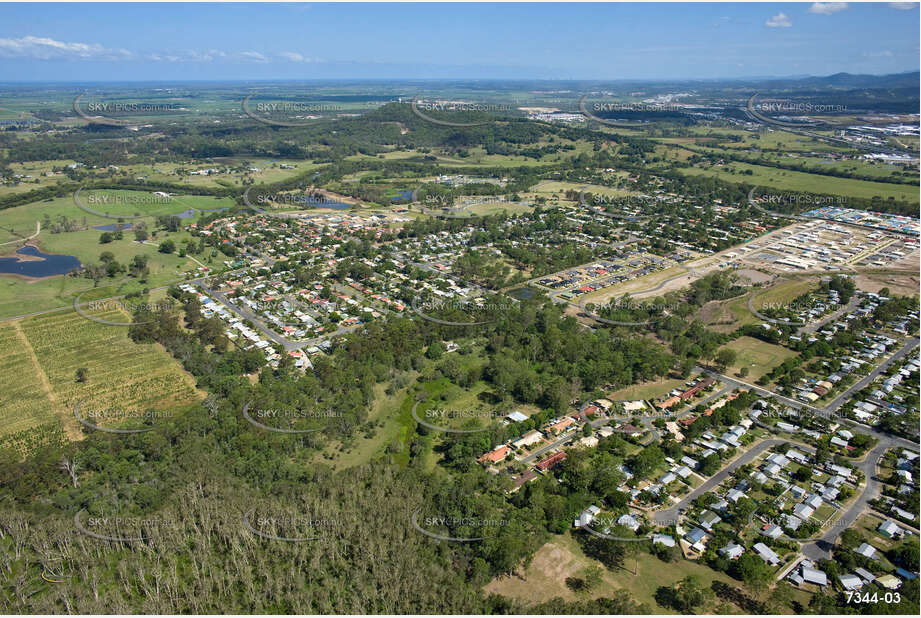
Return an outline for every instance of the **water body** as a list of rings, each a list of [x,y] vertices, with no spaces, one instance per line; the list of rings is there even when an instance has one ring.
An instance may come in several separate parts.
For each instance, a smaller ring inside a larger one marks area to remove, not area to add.
[[[532,298],[536,295],[536,290],[526,287],[518,288],[509,291],[508,294],[514,298],[521,300],[527,300]]]
[[[132,228],[132,224],[109,224],[107,225],[94,226],[93,230],[94,229],[102,231],[115,231],[118,229],[127,230]]]
[[[37,260],[21,260],[15,257],[8,257],[0,258],[0,274],[14,274],[31,277],[40,278],[66,274],[81,266],[80,261],[74,256],[58,254],[45,254],[41,252],[34,246],[28,245],[18,250],[17,254],[41,258]]]
[[[217,208],[213,209],[188,209],[180,213],[173,215],[168,216],[175,216],[181,219],[185,219],[194,217],[197,212],[219,212],[227,210],[227,208]]]
[[[390,199],[392,201],[396,201],[403,200],[410,201],[412,200],[413,192],[412,190],[407,190]]]

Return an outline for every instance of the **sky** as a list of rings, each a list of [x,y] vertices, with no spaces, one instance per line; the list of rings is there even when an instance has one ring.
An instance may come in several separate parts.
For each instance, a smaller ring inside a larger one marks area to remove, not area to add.
[[[242,3],[152,4],[0,3],[0,82],[31,81],[137,81],[368,78],[395,79],[701,79],[778,76],[827,75],[839,72],[881,74],[919,70],[919,3],[830,3],[465,3],[398,3],[294,4]]]

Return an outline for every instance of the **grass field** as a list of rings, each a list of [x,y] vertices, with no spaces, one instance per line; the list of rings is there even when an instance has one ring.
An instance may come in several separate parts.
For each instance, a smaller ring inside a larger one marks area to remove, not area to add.
[[[83,412],[98,410],[107,413],[95,421],[101,424],[117,424],[127,416],[137,416],[151,410],[166,415],[180,413],[183,408],[200,400],[202,396],[191,377],[158,344],[136,344],[127,337],[127,328],[101,324],[85,319],[73,311],[3,323],[0,333],[6,354],[0,375],[3,385],[13,385],[19,395],[12,397],[6,389],[0,406],[1,434],[11,433],[47,422],[56,416],[72,437],[80,436],[73,413],[74,405],[80,402]],[[105,319],[126,322],[129,314],[113,308],[107,311],[92,312]],[[88,379],[83,384],[76,381],[77,368],[86,368]]]
[[[795,279],[783,281],[766,290],[755,292],[755,298],[751,304],[756,310],[766,306],[776,306],[791,302],[796,298],[818,287],[817,281],[813,279]]]
[[[123,265],[129,263],[135,255],[147,256],[150,273],[146,284],[136,284],[134,288],[162,286],[183,279],[186,273],[199,267],[198,263],[189,257],[179,257],[178,253],[167,254],[158,252],[158,244],[169,237],[178,247],[191,236],[185,231],[173,233],[159,232],[151,240],[152,244],[142,244],[135,241],[133,232],[127,229],[123,234],[123,239],[100,245],[99,239],[103,232],[91,226],[114,224],[114,220],[95,216],[76,208],[71,195],[62,198],[30,204],[0,211],[0,244],[0,256],[13,256],[22,245],[21,239],[35,235],[36,223],[44,222],[47,214],[53,223],[64,217],[76,223],[81,229],[71,232],[52,233],[44,223],[39,236],[28,242],[46,253],[71,255],[77,257],[82,264],[99,263],[99,255],[105,251],[113,253],[117,261]],[[66,306],[72,303],[75,294],[94,285],[90,279],[56,276],[30,280],[3,274],[0,278],[0,317],[11,317]],[[213,258],[209,250],[193,258],[213,268],[221,268],[226,257],[219,253]],[[213,198],[207,197],[205,202],[195,202],[200,206],[212,207]],[[112,295],[125,293],[129,289],[120,289]],[[148,228],[153,234],[153,227],[148,219]],[[107,278],[100,285],[111,283]]]
[[[556,597],[571,601],[581,598],[595,598],[609,596],[614,590],[621,589],[628,591],[634,600],[648,605],[654,613],[675,613],[673,609],[661,607],[655,600],[655,591],[662,586],[671,586],[687,575],[696,575],[707,585],[713,581],[720,581],[740,589],[741,584],[727,575],[694,562],[683,560],[667,563],[646,553],[625,559],[625,568],[612,570],[605,569],[600,563],[586,556],[571,533],[556,536],[539,550],[526,570],[511,576],[500,576],[485,586],[484,591],[520,600],[528,604],[544,602]],[[591,564],[604,568],[602,583],[591,592],[583,596],[573,592],[565,584],[566,578],[576,576]],[[717,598],[711,611],[718,609],[718,613],[741,613],[740,609]],[[808,595],[792,590],[794,598],[808,602]]]
[[[715,177],[728,182],[752,184],[781,190],[813,192],[869,199],[875,197],[917,203],[919,199],[917,189],[907,185],[898,185],[827,176],[779,169],[743,163],[733,162],[726,166],[705,168],[695,167],[678,169],[680,173],[688,175],[701,175]]]
[[[684,388],[685,379],[671,379],[663,378],[658,380],[641,383],[630,386],[608,394],[607,397],[613,401],[647,399],[654,399],[676,388]]]
[[[758,292],[756,290],[737,298],[724,301],[712,301],[701,308],[696,317],[712,330],[723,333],[731,332],[740,327],[749,324],[762,322],[747,309],[747,302],[751,295]]]
[[[731,349],[737,352],[737,360],[727,371],[728,375],[736,374],[744,367],[748,367],[749,373],[746,380],[751,381],[756,380],[788,358],[796,356],[795,352],[782,347],[749,337],[743,336],[725,345],[720,349]]]

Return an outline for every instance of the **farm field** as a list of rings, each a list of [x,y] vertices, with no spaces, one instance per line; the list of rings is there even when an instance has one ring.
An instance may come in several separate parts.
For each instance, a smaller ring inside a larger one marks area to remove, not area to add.
[[[80,402],[83,411],[104,411],[102,418],[118,419],[118,415],[139,415],[153,411],[165,416],[173,415],[202,398],[192,378],[157,344],[137,344],[128,339],[127,328],[100,324],[86,319],[73,311],[30,318],[2,325],[0,336],[9,352],[0,377],[4,384],[29,384],[32,390],[25,393],[28,403],[23,403],[17,398],[4,399],[0,406],[0,419],[18,419],[13,426],[4,425],[0,430],[2,434],[25,429],[49,421],[51,416],[57,416],[72,438],[79,436],[73,413],[74,406]],[[128,313],[113,308],[107,311],[86,312],[108,320],[128,321]],[[77,368],[86,368],[87,380],[82,383],[76,380]],[[32,375],[34,380],[23,380],[23,375]]]
[[[0,366],[0,375],[4,384],[2,397],[0,397],[0,435],[14,434],[39,425],[58,422],[58,418],[44,389],[37,364],[29,349],[19,324],[15,322],[0,323],[0,347],[4,352]]]

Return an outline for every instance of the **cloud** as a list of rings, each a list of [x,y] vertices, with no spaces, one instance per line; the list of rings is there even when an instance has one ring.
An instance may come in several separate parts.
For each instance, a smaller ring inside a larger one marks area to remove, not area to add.
[[[145,55],[145,59],[157,62],[183,63],[188,62],[210,62],[218,58],[222,58],[226,57],[226,53],[219,50],[210,50],[202,52],[191,50],[184,50],[186,51],[155,52]]]
[[[109,49],[94,43],[64,42],[45,37],[26,36],[19,38],[0,38],[0,57],[7,58],[27,58],[43,60],[87,59],[94,60],[125,60],[135,58],[133,53],[123,49]]]
[[[284,59],[292,62],[301,63],[312,63],[323,62],[321,59],[317,58],[306,57],[299,53],[295,52],[282,52],[277,55]]]
[[[239,63],[243,62],[264,64],[272,62],[321,63],[322,59],[288,51],[270,55],[252,50],[236,52],[227,52],[215,49],[203,50],[157,50],[137,53],[122,49],[109,49],[98,43],[64,42],[45,37],[25,36],[18,38],[0,38],[0,59],[68,60],[121,61],[134,61],[164,63],[206,63],[222,60]]]
[[[779,27],[791,27],[792,23],[789,18],[782,12],[770,18],[765,22],[765,26],[774,28]]]
[[[842,2],[816,2],[811,5],[809,11],[810,13],[826,15],[831,15],[838,12],[846,10],[848,7],[848,3]]]
[[[884,50],[876,52],[864,52],[863,56],[873,58],[888,57],[892,57],[895,55],[889,50]]]
[[[919,6],[919,3],[905,2],[889,2],[888,5],[891,9],[892,8],[899,10],[911,10]]]
[[[267,58],[262,54],[258,52],[254,51],[245,51],[238,54],[237,53],[237,57],[245,61],[250,61],[260,63],[265,63],[269,62]]]

